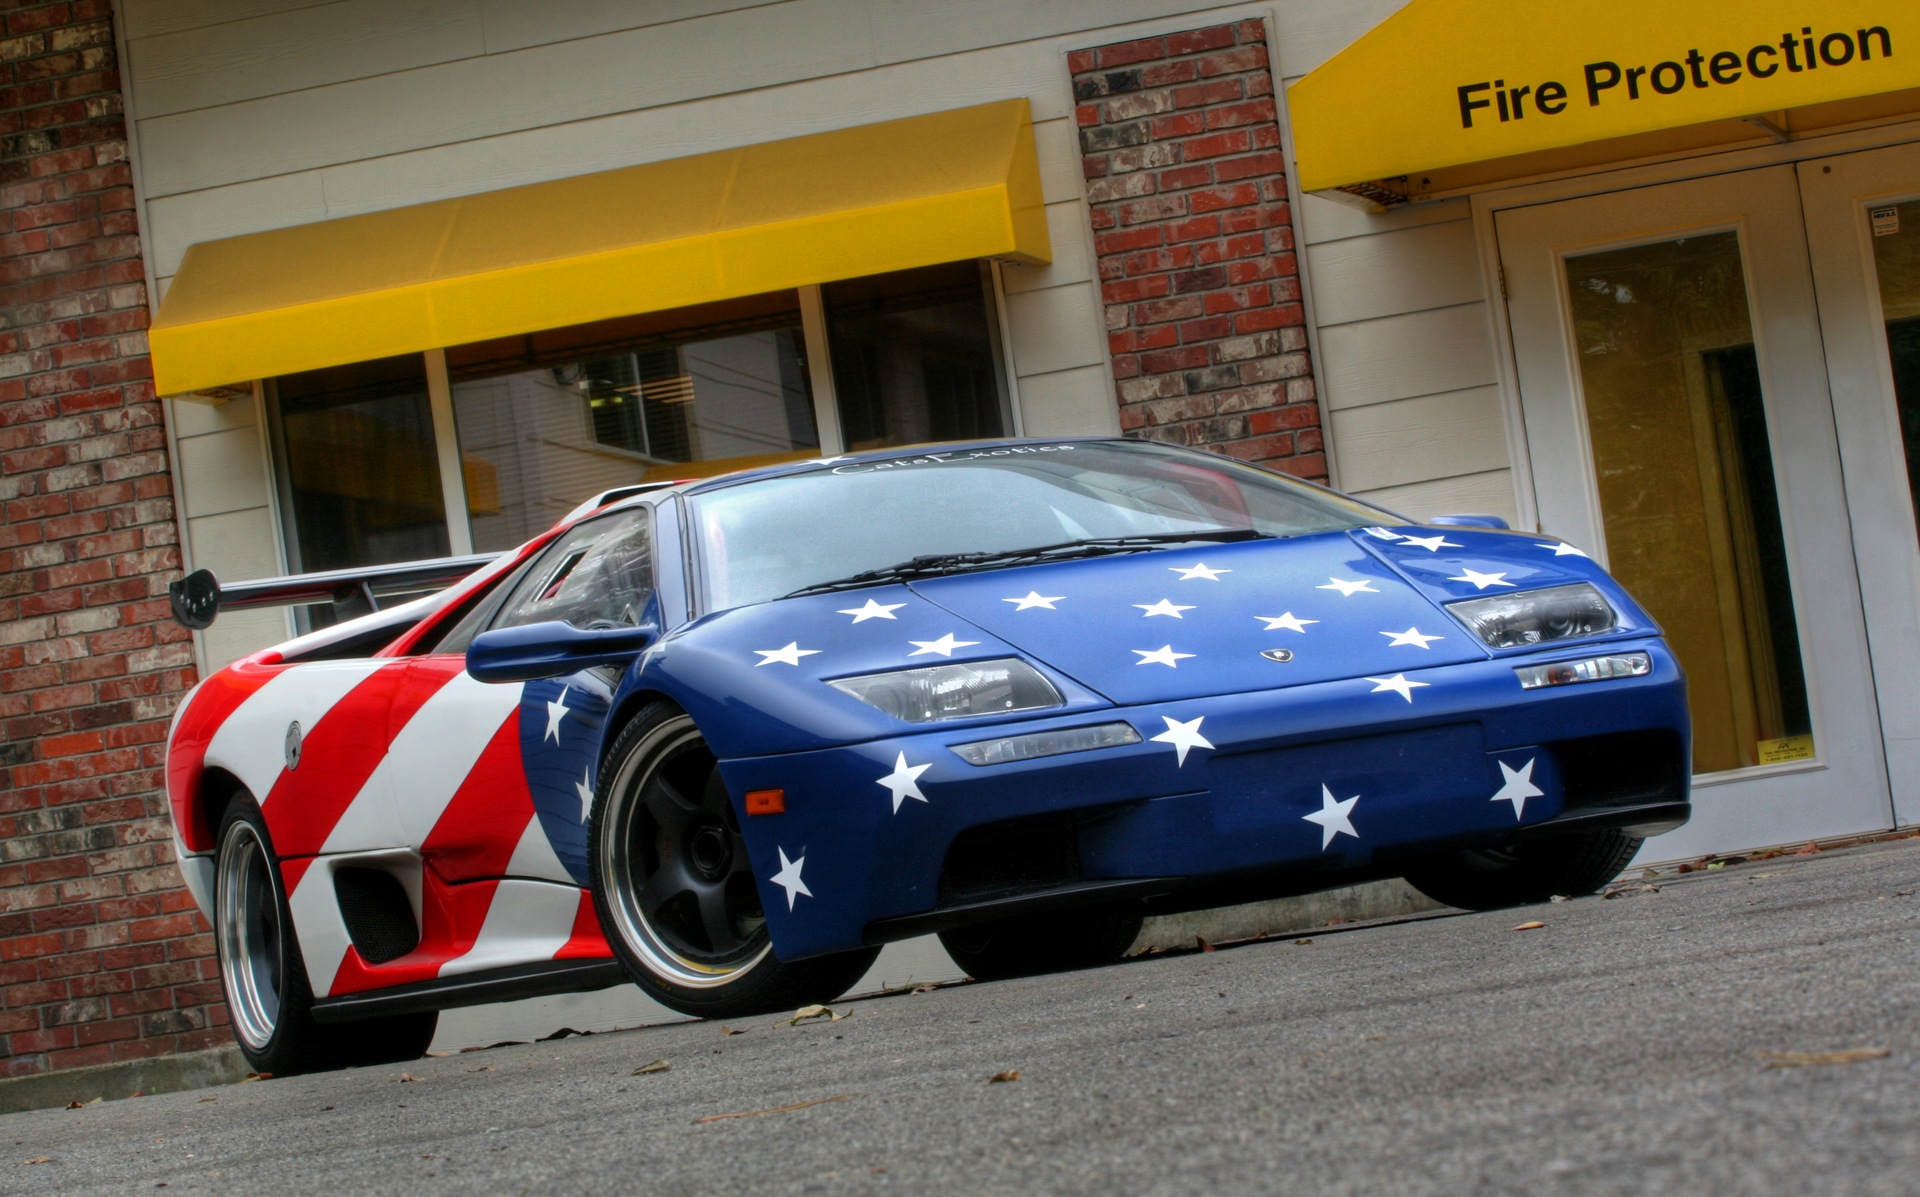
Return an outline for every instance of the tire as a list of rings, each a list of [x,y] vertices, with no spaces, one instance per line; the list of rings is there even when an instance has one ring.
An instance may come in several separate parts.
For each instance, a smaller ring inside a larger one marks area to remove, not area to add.
[[[1612,828],[1524,842],[1507,849],[1461,851],[1430,861],[1407,873],[1406,881],[1435,901],[1470,910],[1488,910],[1547,901],[1556,895],[1577,896],[1592,894],[1619,875],[1641,845],[1642,840]]]
[[[1094,967],[1118,961],[1138,936],[1144,917],[1138,913],[1099,909],[1065,911],[1003,920],[939,932],[941,943],[957,965],[977,980],[998,980]]]
[[[774,955],[754,876],[732,803],[713,756],[691,718],[670,704],[655,702],[639,710],[617,736],[603,766],[588,830],[589,879],[599,923],[614,953],[639,988],[661,1005],[700,1018],[736,1017],[782,1011],[838,998],[870,968],[880,949],[868,948],[785,963]]]
[[[278,863],[267,826],[255,800],[243,790],[230,801],[221,820],[216,859],[214,899],[214,937],[232,1029],[245,1058],[256,1072],[284,1075],[415,1059],[426,1053],[439,1017],[434,1011],[322,1025],[313,1019],[313,993],[298,945]]]

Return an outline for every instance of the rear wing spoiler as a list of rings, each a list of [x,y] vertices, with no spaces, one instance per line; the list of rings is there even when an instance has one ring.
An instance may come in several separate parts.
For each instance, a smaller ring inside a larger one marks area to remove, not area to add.
[[[259,579],[223,585],[209,569],[197,570],[169,586],[170,607],[177,622],[195,631],[209,628],[220,611],[262,607],[331,603],[338,623],[383,609],[381,598],[412,597],[449,586],[498,558],[501,553],[485,553]],[[634,484],[606,490],[590,498],[563,517],[561,523],[571,523],[609,504],[679,484],[666,481]]]
[[[221,611],[287,605],[331,604],[339,622],[381,610],[383,599],[418,596],[421,592],[444,589],[497,559],[500,554],[487,553],[309,573],[222,584],[209,569],[200,569],[169,585],[170,608],[176,621],[194,631],[209,628]]]

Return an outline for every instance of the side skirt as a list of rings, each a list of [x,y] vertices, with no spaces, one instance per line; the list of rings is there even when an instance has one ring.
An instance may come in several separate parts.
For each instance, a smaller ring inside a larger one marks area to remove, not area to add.
[[[591,991],[629,982],[629,977],[619,962],[610,959],[537,962],[444,977],[400,986],[315,1000],[312,1013],[316,1022],[333,1023],[574,992]]]

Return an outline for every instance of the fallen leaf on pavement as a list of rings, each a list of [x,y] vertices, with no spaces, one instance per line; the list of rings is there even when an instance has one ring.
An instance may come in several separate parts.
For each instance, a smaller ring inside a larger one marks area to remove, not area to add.
[[[76,1099],[68,1102],[65,1108],[71,1110],[81,1109],[85,1108],[85,1103]]]
[[[1299,946],[1311,945],[1315,941],[1311,938],[1300,938],[1292,941],[1294,945]]]
[[[1204,937],[1196,936],[1196,942],[1199,949],[1203,952],[1214,952],[1217,950],[1215,946],[1207,941]]]
[[[497,1071],[496,1066],[490,1065],[485,1065],[468,1071],[475,1072]]]
[[[37,1165],[55,1162],[54,1157],[41,1156],[28,1159],[23,1162],[28,1165]]]
[[[1804,856],[1818,854],[1821,850],[1819,846],[1813,841],[1809,841],[1804,846],[1793,853],[1793,855],[1800,856]]]
[[[999,1071],[989,1078],[989,1083],[1001,1083],[1016,1082],[1020,1080],[1021,1074],[1017,1069]]]
[[[738,1030],[724,1024],[720,1029],[723,1037],[745,1034],[745,1030]]]
[[[199,1102],[204,1103],[213,1102],[217,1102],[218,1098],[215,1096],[208,1096],[199,1099]]]
[[[636,1076],[665,1072],[671,1069],[671,1063],[664,1059],[657,1059],[633,1070],[629,1075]]]
[[[407,1072],[402,1072],[396,1080],[397,1083],[415,1083],[419,1079]]]
[[[1544,928],[1547,925],[1540,921],[1529,921],[1515,926],[1510,930],[1515,931],[1524,931]]]
[[[1603,900],[1609,900],[1639,894],[1660,892],[1660,886],[1648,883],[1640,882],[1621,884],[1608,889],[1602,895]]]
[[[724,1120],[794,1111],[828,1103],[850,1100],[854,1095],[838,1095],[776,1107],[704,1116],[695,1120],[695,1125]]]
[[[426,1058],[444,1058],[449,1056],[454,1053],[443,1051],[429,1051],[424,1054]]]
[[[1835,1064],[1848,1064],[1889,1057],[1892,1050],[1885,1048],[1858,1048],[1829,1052],[1762,1052],[1762,1056],[1768,1058],[1767,1068],[1799,1067]]]
[[[801,1022],[825,1017],[831,1022],[837,1022],[851,1016],[851,1012],[843,1013],[837,1012],[824,1005],[815,1004],[799,1008],[791,1018],[774,1026],[793,1026]]]
[[[273,1078],[275,1074],[271,1072],[249,1072],[243,1079],[243,1083],[247,1082],[268,1080]]]

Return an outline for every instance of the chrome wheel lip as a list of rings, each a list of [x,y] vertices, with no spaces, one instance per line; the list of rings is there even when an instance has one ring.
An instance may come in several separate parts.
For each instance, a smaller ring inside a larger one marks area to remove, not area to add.
[[[261,1051],[270,1043],[279,1023],[285,967],[286,929],[281,923],[282,904],[271,856],[257,829],[243,820],[230,824],[219,847],[216,876],[215,919],[216,945],[232,1029],[245,1046]]]
[[[640,906],[630,850],[634,820],[643,807],[641,795],[651,772],[678,750],[702,738],[690,717],[683,716],[663,722],[648,732],[623,758],[608,790],[608,800],[600,815],[606,826],[596,829],[595,846],[599,876],[606,887],[605,904],[613,925],[611,929],[651,974],[663,981],[690,989],[712,989],[731,983],[758,966],[771,952],[770,936],[745,960],[722,967],[703,963],[673,949]]]

